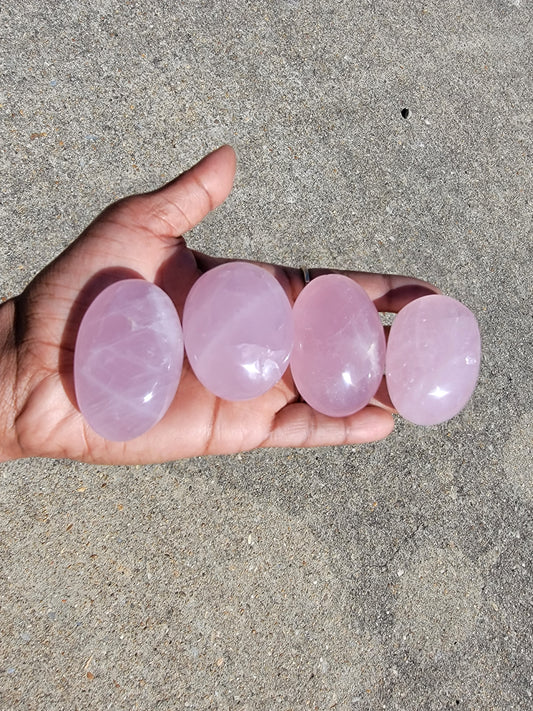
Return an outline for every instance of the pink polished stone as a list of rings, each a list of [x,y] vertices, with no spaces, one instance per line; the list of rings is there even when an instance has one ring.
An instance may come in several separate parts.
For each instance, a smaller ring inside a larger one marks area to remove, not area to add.
[[[254,398],[263,394],[279,381],[287,367],[293,342],[293,328],[291,308],[287,296],[277,280],[264,269],[248,263],[234,262],[218,266],[201,276],[190,291],[185,304],[183,320],[185,347],[190,364],[201,383],[214,394],[224,399],[236,401]]]
[[[295,343],[291,360],[291,371],[298,391],[308,404],[321,413],[335,417],[346,416],[354,413],[366,406],[378,388],[383,376],[385,352],[385,336],[378,312],[362,287],[347,277],[340,275],[324,275],[313,280],[303,289],[296,301],[293,310],[295,325]]]
[[[394,406],[403,417],[418,425],[433,425],[446,421],[461,411],[470,398],[476,384],[479,372],[481,347],[479,330],[476,318],[469,309],[456,300],[444,295],[429,295],[415,300],[404,307],[394,319],[389,336],[386,359],[386,376],[389,393]]]
[[[183,364],[183,339],[180,321],[172,301],[160,288],[149,282],[139,279],[128,279],[113,284],[100,293],[85,313],[80,326],[75,349],[74,364],[74,376],[76,395],[80,410],[89,424],[99,434],[110,441],[126,441],[145,433],[164,416],[176,393]]]

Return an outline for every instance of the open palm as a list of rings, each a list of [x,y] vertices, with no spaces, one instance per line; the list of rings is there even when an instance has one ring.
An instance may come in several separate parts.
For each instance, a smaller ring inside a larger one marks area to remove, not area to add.
[[[181,235],[197,224],[230,193],[235,171],[235,156],[231,147],[223,146],[174,181],[155,192],[127,198],[107,208],[64,253],[37,276],[21,295],[14,300],[16,345],[16,380],[14,388],[14,427],[19,456],[65,457],[85,461],[120,464],[157,462],[205,454],[237,452],[263,446],[308,446],[367,442],[385,437],[393,427],[390,404],[383,387],[374,404],[349,417],[334,419],[318,414],[300,400],[289,373],[275,387],[259,398],[243,402],[226,402],[214,396],[199,383],[185,358],[179,389],[166,416],[146,434],[126,443],[108,442],[89,428],[76,406],[72,370],[75,339],[81,318],[94,297],[107,285],[125,276],[140,276],[157,284],[169,294],[181,315],[187,293],[200,274],[223,261],[191,251]],[[406,277],[345,272],[363,286],[380,310],[397,311],[409,300],[437,290],[426,283]],[[299,269],[263,264],[283,285],[292,303],[304,285]],[[329,270],[313,270],[314,275]]]

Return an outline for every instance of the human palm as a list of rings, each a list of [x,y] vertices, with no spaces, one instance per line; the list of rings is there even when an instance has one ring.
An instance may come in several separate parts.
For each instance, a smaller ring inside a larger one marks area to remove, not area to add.
[[[166,416],[146,434],[126,443],[109,442],[98,435],[87,425],[77,407],[73,383],[73,359],[75,340],[80,320],[91,301],[108,284],[126,276],[138,276],[156,283],[169,294],[180,314],[191,284],[204,272],[224,260],[190,251],[181,235],[202,220],[209,211],[222,203],[231,190],[235,169],[235,154],[228,145],[209,155],[182,176],[156,192],[127,198],[107,208],[64,253],[38,275],[15,301],[16,379],[14,389],[14,427],[20,456],[62,457],[93,462],[120,464],[157,462],[205,454],[237,452],[263,446],[311,446],[373,441],[385,437],[393,427],[390,403],[383,387],[373,404],[350,417],[333,419],[319,414],[301,401],[288,372],[280,382],[261,397],[245,402],[230,402],[219,399],[201,386],[185,358],[179,389]],[[437,290],[415,279],[360,273],[347,273],[359,282],[381,310],[396,311],[412,298]],[[304,285],[300,270],[265,264],[285,289],[292,303]]]

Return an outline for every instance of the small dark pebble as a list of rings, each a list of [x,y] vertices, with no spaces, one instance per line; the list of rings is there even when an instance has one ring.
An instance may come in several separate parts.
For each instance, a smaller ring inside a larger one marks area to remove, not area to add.
[[[406,107],[401,110],[401,114],[404,119],[406,119],[409,117],[410,113],[410,112],[409,108]]]

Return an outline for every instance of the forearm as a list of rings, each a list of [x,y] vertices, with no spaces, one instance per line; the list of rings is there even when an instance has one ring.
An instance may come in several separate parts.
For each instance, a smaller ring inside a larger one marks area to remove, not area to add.
[[[17,358],[15,332],[15,303],[12,299],[0,305],[0,462],[18,458],[21,456],[17,438],[15,425],[17,416],[16,391]]]

